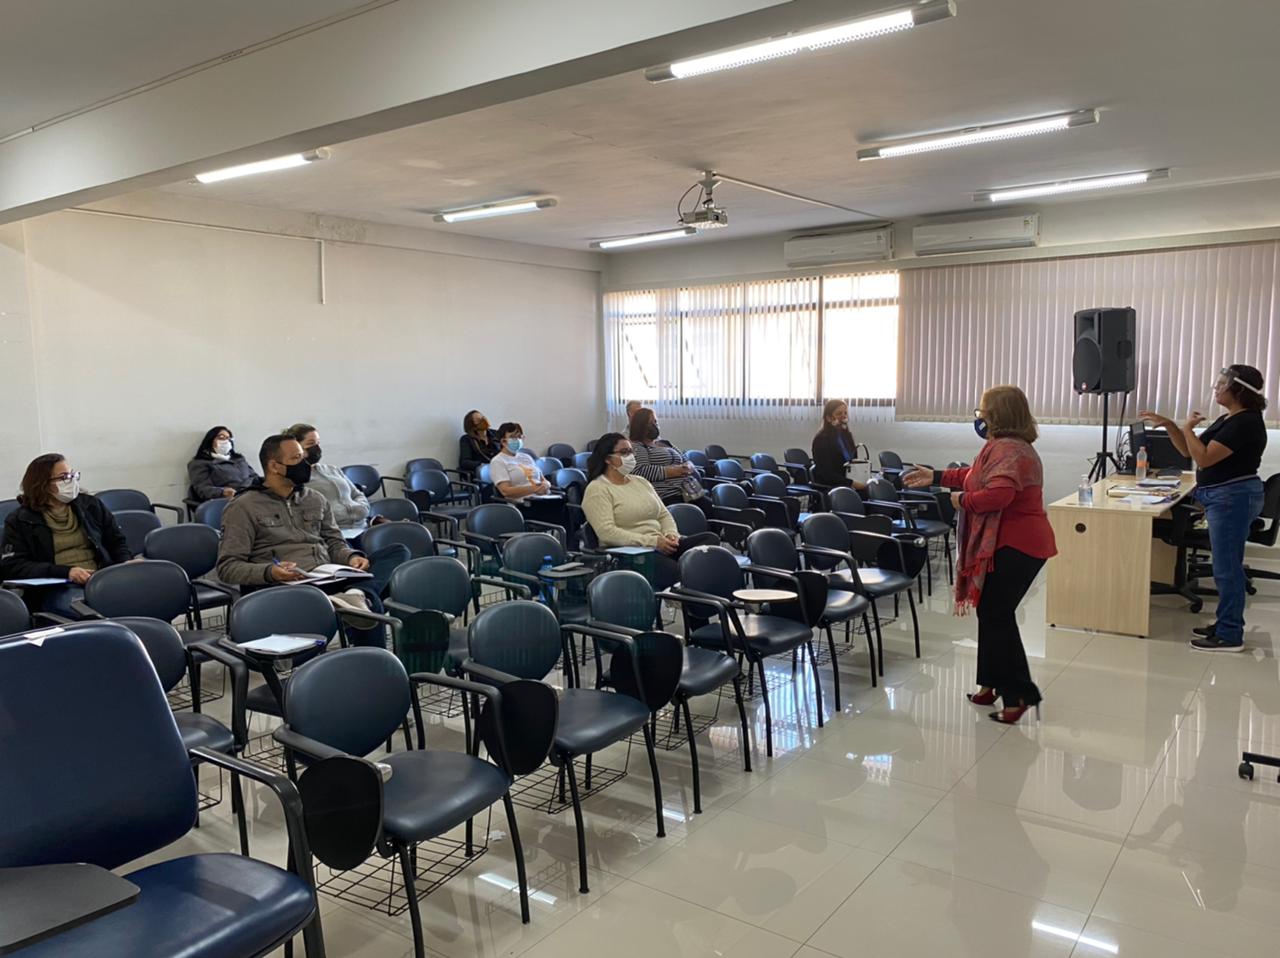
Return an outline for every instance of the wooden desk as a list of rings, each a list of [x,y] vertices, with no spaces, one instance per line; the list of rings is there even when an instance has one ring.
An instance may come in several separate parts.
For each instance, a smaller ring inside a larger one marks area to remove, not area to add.
[[[1055,535],[1058,553],[1048,564],[1046,622],[1053,626],[1141,636],[1149,635],[1151,582],[1172,582],[1177,550],[1152,536],[1154,519],[1167,518],[1173,506],[1191,492],[1195,483],[1193,473],[1183,473],[1174,502],[1154,505],[1140,505],[1107,496],[1107,490],[1116,485],[1131,486],[1136,482],[1132,476],[1113,476],[1093,485],[1094,505],[1079,505],[1075,493],[1049,504],[1046,510]]]

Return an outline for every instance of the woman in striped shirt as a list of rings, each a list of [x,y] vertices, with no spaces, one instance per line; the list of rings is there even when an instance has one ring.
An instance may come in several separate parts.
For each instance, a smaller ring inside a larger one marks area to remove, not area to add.
[[[701,483],[695,466],[685,460],[682,452],[667,442],[658,443],[659,430],[653,410],[643,406],[631,416],[629,424],[629,437],[636,459],[635,474],[649,481],[665,506],[685,502],[698,506],[710,519],[713,510],[712,501]]]

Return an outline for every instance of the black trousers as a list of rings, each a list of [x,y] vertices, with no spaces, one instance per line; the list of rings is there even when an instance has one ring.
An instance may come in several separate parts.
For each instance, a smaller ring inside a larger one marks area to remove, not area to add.
[[[679,581],[678,559],[688,550],[702,545],[719,545],[720,539],[713,533],[707,532],[681,537],[678,550],[674,556],[665,555],[659,552],[653,555],[653,584],[656,590],[666,590]]]
[[[1038,704],[1042,697],[1031,677],[1016,618],[1016,610],[1045,562],[1010,547],[1002,547],[995,552],[993,569],[986,576],[977,609],[978,631],[977,683],[981,686],[996,689],[1006,707]]]

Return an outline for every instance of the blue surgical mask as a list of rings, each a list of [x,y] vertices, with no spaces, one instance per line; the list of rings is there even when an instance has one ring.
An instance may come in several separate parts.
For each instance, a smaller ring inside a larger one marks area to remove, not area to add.
[[[986,420],[980,417],[976,417],[973,422],[974,429],[976,433],[981,439],[986,440],[988,437],[989,428]]]
[[[507,439],[507,446],[510,453],[515,454],[519,452],[523,447],[522,439],[517,438]]]

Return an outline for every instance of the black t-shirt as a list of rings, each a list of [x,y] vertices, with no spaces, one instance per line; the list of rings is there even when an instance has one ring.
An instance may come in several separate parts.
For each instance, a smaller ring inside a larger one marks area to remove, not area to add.
[[[1214,465],[1197,470],[1197,483],[1202,486],[1212,486],[1257,474],[1267,442],[1267,436],[1261,412],[1257,410],[1245,410],[1231,416],[1222,416],[1202,432],[1199,438],[1207,447],[1211,441],[1217,441],[1231,450],[1231,454]]]

